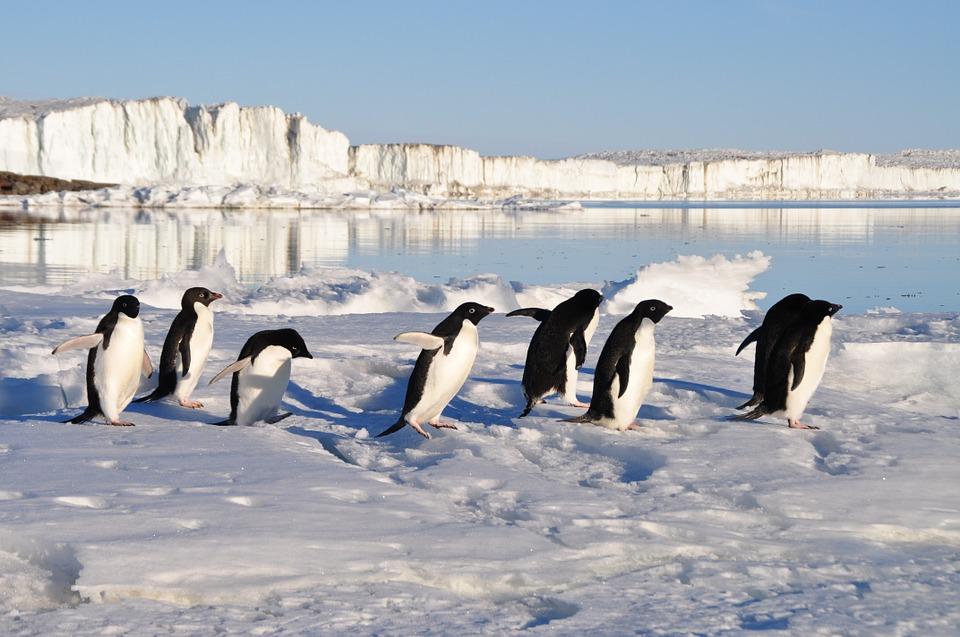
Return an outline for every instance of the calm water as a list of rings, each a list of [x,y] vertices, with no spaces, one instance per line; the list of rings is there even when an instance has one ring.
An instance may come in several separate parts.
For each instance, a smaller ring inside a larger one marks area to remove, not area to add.
[[[773,257],[772,267],[755,281],[752,287],[769,293],[768,305],[787,292],[798,291],[844,303],[853,313],[888,304],[906,311],[952,311],[960,309],[960,208],[895,206],[826,208],[698,207],[594,206],[581,211],[557,212],[449,211],[418,212],[378,211],[167,211],[110,210],[58,213],[44,220],[8,215],[0,220],[0,285],[65,284],[92,272],[114,272],[126,278],[146,279],[211,264],[222,249],[243,282],[256,283],[298,271],[303,266],[343,266],[375,270],[396,270],[426,281],[486,272],[498,273],[506,279],[535,284],[622,279],[644,264],[674,259],[679,254],[733,255],[759,249]]]

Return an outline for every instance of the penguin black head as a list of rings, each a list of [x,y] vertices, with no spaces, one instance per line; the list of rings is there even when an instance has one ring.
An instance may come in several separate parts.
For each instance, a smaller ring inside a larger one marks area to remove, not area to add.
[[[656,324],[669,312],[674,308],[661,300],[653,299],[649,299],[639,302],[632,313],[639,319],[647,318]]]
[[[794,293],[784,297],[774,305],[797,312],[801,311],[806,304],[811,300],[807,295],[800,293]]]
[[[312,359],[313,357],[300,334],[296,330],[289,328],[274,330],[271,345],[275,345],[284,347],[291,352],[292,358],[305,358]]]
[[[217,293],[203,287],[193,287],[185,291],[182,298],[181,305],[183,309],[192,309],[195,303],[200,303],[205,306],[209,306],[209,304],[218,299],[222,298],[222,294]]]
[[[468,302],[460,305],[454,310],[453,315],[459,317],[463,320],[468,320],[475,325],[479,323],[483,318],[495,311],[493,307],[486,306],[473,302]]]
[[[603,300],[603,296],[597,291],[593,289],[584,289],[577,292],[572,298],[575,303],[583,308],[592,310],[597,308]]]
[[[809,320],[819,323],[824,318],[832,316],[842,309],[842,305],[834,304],[824,300],[814,300],[805,305],[802,312],[802,317]]]
[[[123,295],[115,299],[111,309],[111,313],[124,314],[131,318],[137,318],[140,310],[140,302],[135,296],[129,295]]]

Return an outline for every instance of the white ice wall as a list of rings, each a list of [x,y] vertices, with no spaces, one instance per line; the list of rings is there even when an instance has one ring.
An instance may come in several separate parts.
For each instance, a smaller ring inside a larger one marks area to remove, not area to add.
[[[192,107],[175,98],[122,101],[87,99],[53,103],[13,102],[0,98],[0,170],[130,185],[157,184],[219,186],[246,183],[309,192],[338,192],[369,187],[383,191],[395,187],[445,197],[505,197],[519,194],[530,197],[636,199],[817,199],[949,194],[960,194],[960,153],[946,154],[950,161],[929,166],[915,156],[903,160],[858,153],[763,154],[690,151],[679,153],[612,153],[610,159],[583,157],[544,161],[529,157],[483,157],[476,151],[448,145],[396,144],[350,146],[345,135],[310,123],[300,114],[289,115],[274,107],[241,107],[234,103]]]

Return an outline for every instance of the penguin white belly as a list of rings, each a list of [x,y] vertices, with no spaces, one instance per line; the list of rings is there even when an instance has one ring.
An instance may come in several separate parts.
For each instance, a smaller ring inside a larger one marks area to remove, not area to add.
[[[187,374],[179,378],[174,394],[178,400],[183,401],[188,399],[197,385],[212,346],[213,338],[213,312],[206,306],[200,303],[194,303],[194,308],[197,315],[197,320],[189,343],[190,351],[190,368]]]
[[[442,349],[434,356],[429,367],[422,396],[415,407],[405,416],[406,420],[420,424],[438,418],[443,410],[463,386],[474,364],[479,345],[477,327],[471,322],[465,319],[448,355],[444,355]]]
[[[94,368],[94,383],[98,393],[102,413],[110,421],[119,421],[119,415],[130,403],[139,386],[144,354],[144,335],[142,321],[138,318],[133,319],[121,313],[111,335],[108,348],[104,351],[102,342],[98,347]]]
[[[652,387],[655,357],[654,323],[645,317],[637,331],[635,344],[631,355],[627,387],[622,396],[618,396],[620,389],[619,375],[615,375],[610,389],[613,406],[613,418],[605,417],[596,423],[606,427],[622,431],[627,429],[635,420],[646,396]]]
[[[571,345],[567,348],[565,389],[564,398],[567,402],[578,403],[576,392],[577,390],[578,374],[576,367],[576,355]],[[584,334],[586,344],[589,344],[597,328],[599,320],[599,308],[596,309],[593,317],[585,329]]]
[[[238,398],[236,420],[237,425],[249,425],[272,416],[277,413],[290,378],[292,363],[292,357],[289,350],[280,346],[268,346],[261,351],[253,364],[240,371],[238,379]]]
[[[818,327],[810,347],[805,355],[804,366],[804,375],[798,387],[794,390],[789,389],[793,383],[794,374],[792,366],[788,373],[788,388],[785,413],[788,419],[798,421],[804,412],[809,401],[821,382],[830,350],[832,331],[832,320],[829,316],[824,318]]]

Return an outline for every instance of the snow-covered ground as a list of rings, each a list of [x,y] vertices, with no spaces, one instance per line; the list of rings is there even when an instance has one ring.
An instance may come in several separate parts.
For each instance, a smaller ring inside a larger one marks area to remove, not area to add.
[[[606,309],[580,378],[580,397],[589,396],[593,366],[608,331],[631,302],[656,293],[678,308],[657,327],[656,383],[640,415],[642,431],[623,433],[558,421],[580,410],[551,402],[520,421],[522,360],[535,322],[501,314],[519,304],[552,304],[581,284],[534,288],[504,284],[491,274],[430,285],[397,274],[314,270],[249,289],[237,283],[227,263],[154,281],[125,281],[102,275],[67,287],[0,290],[0,633],[9,635],[378,634],[496,634],[520,629],[549,634],[738,634],[766,628],[807,635],[955,635],[960,621],[960,385],[960,315],[884,312],[837,316],[832,359],[806,419],[820,431],[790,431],[777,419],[745,424],[725,420],[750,389],[753,348],[737,359],[732,351],[758,321],[750,282],[770,261],[757,252],[737,259],[691,257],[639,269],[634,277],[605,287]],[[274,426],[223,428],[208,426],[228,413],[227,384],[202,385],[195,396],[207,406],[194,412],[169,404],[138,405],[126,411],[136,428],[60,425],[83,401],[83,354],[52,357],[49,349],[68,336],[90,332],[117,292],[131,290],[143,300],[148,347],[156,360],[181,289],[197,281],[223,292],[206,379],[232,360],[249,334],[287,325],[302,333],[315,358],[295,361],[285,407],[295,415]],[[384,440],[371,437],[395,421],[416,351],[391,339],[398,331],[430,329],[449,307],[467,298],[492,304],[499,312],[480,323],[481,349],[472,375],[445,415],[460,426],[426,441],[408,429]]]

